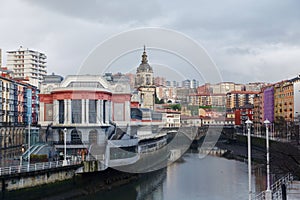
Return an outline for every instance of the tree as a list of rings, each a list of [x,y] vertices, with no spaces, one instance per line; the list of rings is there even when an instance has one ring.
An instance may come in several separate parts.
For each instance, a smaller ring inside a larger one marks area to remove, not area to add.
[[[159,99],[155,94],[155,104],[164,104],[164,100],[163,99]]]
[[[181,105],[179,104],[172,104],[171,106],[170,104],[170,108],[173,110],[177,110],[180,111],[181,109]]]

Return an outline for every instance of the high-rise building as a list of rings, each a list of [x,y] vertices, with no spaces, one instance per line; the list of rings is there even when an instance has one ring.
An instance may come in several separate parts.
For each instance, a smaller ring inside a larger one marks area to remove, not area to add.
[[[197,88],[199,85],[199,81],[198,81],[194,79],[191,81],[191,88]]]
[[[187,80],[182,81],[182,87],[187,89],[191,88],[191,81],[189,79],[185,79]]]
[[[2,65],[2,49],[0,47],[0,68]]]
[[[180,85],[178,84],[180,83],[174,80],[172,81],[167,80],[169,81],[165,81],[165,86],[168,87],[179,87]]]
[[[179,82],[175,81],[172,81],[172,86],[175,87],[179,87]]]
[[[171,87],[171,81],[166,81],[166,85],[167,87]]]
[[[46,59],[47,58],[45,54],[37,51],[29,50],[31,49],[26,49],[21,46],[18,50],[14,51],[7,51],[7,67],[13,71],[14,75],[13,75],[15,79],[17,79],[25,81],[30,84],[35,86],[38,87],[41,82],[46,74],[47,74]]]

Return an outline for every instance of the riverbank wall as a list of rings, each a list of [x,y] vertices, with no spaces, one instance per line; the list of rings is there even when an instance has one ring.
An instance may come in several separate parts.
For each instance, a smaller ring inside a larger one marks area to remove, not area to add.
[[[23,189],[13,190],[6,190],[1,193],[0,199],[19,200],[22,196],[27,200],[39,199],[47,197],[47,199],[59,200],[60,199],[70,199],[83,196],[100,191],[110,190],[111,189],[118,186],[123,185],[136,180],[142,175],[140,174],[136,174],[123,172],[110,168],[99,172],[84,173],[82,174],[69,173],[68,176],[63,179],[36,186],[27,187]]]
[[[281,174],[292,173],[296,177],[300,177],[300,152],[297,146],[290,143],[278,141],[270,140],[270,162],[271,172],[274,174]],[[229,159],[234,159],[242,161],[246,161],[248,159],[248,155],[247,136],[240,135],[236,135],[234,139],[227,139],[226,142],[219,142],[215,145],[222,149],[226,149],[227,151],[223,156]],[[265,138],[251,137],[251,147],[252,159],[254,163],[266,165],[266,142]]]

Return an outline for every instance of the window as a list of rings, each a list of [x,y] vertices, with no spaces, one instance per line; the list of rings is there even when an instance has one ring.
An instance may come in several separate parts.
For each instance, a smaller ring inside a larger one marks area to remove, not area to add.
[[[90,146],[92,144],[97,144],[97,131],[95,130],[93,130],[89,132],[89,142]]]
[[[59,123],[62,124],[64,123],[64,100],[60,100],[58,101],[59,103]]]
[[[81,136],[81,132],[80,132],[75,129],[73,131],[72,129],[71,136],[71,143],[74,144],[82,144]]]
[[[103,123],[107,122],[106,121],[106,108],[107,100],[104,100],[103,103],[103,117],[102,115],[103,119]]]
[[[82,105],[81,100],[72,100],[71,103],[71,107],[72,123],[82,123]]]
[[[89,100],[89,123],[96,123],[96,105],[97,107],[96,103],[96,100]]]
[[[66,87],[82,87],[97,88],[105,88],[98,82],[72,82]]]
[[[59,141],[62,142],[64,141],[64,131],[60,129],[59,130]]]

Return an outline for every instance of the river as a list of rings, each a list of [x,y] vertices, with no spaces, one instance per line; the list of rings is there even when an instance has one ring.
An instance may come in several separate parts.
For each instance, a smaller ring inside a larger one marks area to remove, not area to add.
[[[247,164],[242,162],[218,157],[210,156],[200,159],[198,153],[185,153],[179,162],[176,162],[169,166],[165,169],[144,177],[138,181],[104,192],[99,192],[77,199],[95,199],[124,200],[145,200],[197,200],[201,199],[210,200],[235,200],[248,199],[248,171]],[[265,177],[261,170],[254,170],[252,177],[252,186],[254,193],[262,190],[265,186]]]

